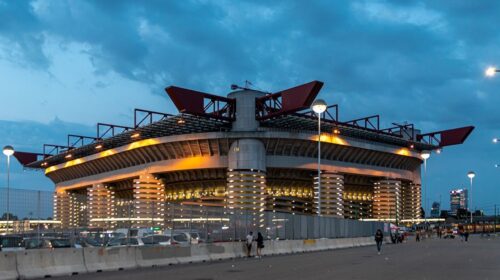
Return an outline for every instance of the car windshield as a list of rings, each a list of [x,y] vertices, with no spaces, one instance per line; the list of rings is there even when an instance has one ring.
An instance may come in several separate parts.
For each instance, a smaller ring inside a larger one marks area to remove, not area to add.
[[[188,241],[186,235],[184,234],[178,234],[174,235],[173,239],[178,242],[186,242]]]

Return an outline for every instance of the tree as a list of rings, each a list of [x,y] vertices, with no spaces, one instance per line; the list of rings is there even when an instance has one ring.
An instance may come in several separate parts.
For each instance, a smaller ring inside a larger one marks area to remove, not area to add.
[[[18,217],[17,216],[12,214],[12,213],[5,212],[1,217],[0,219],[3,220],[7,220],[7,217],[9,217],[9,220],[12,221],[17,221],[18,219]]]

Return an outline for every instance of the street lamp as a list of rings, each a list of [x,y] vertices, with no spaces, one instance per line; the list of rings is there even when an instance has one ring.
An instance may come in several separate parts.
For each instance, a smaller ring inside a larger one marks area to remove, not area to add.
[[[496,76],[495,75],[496,73],[500,72],[500,69],[498,69],[495,67],[489,66],[491,67],[488,67],[485,71],[485,76],[490,77]]]
[[[500,140],[499,138],[493,138],[492,141],[494,144],[497,144]]]
[[[430,155],[430,151],[422,151],[421,156],[424,161],[424,179],[426,179],[426,164],[428,158],[429,160],[431,153]],[[425,211],[428,211],[427,206],[428,208],[427,193],[427,182],[424,182],[424,203]],[[426,218],[424,215],[424,219]]]
[[[10,229],[9,223],[10,221],[10,158],[14,153],[14,149],[12,146],[8,145],[3,148],[3,154],[8,157],[7,158],[7,209],[6,213],[7,217],[6,216],[7,222],[7,230]]]
[[[471,210],[471,214],[470,219],[471,225],[473,222],[472,203],[472,191],[473,179],[475,176],[476,175],[475,172],[471,171],[470,170],[467,174],[467,175],[470,179],[470,185],[469,202],[469,207]]]
[[[311,105],[311,109],[318,115],[318,169],[318,216],[321,216],[321,163],[321,114],[326,111],[327,107],[327,105],[325,101],[321,99],[315,99]]]

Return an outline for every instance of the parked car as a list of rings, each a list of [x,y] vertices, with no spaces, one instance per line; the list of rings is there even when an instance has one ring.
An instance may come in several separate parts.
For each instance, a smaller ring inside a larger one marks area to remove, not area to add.
[[[189,241],[191,237],[188,233],[184,232],[175,232],[177,231],[171,232],[167,230],[166,232],[165,230],[165,236],[167,236],[171,238],[171,245],[189,245],[190,243]]]
[[[0,251],[6,252],[11,251],[17,251],[24,250],[23,242],[23,238],[21,236],[13,235],[3,235],[5,236],[0,236]]]
[[[151,235],[149,236],[148,236],[141,238],[144,244],[147,245],[172,245],[172,241],[170,236],[164,235]]]
[[[24,248],[28,250],[33,249],[52,248],[50,247],[50,243],[48,240],[39,238],[26,238],[28,239],[24,239],[23,243]]]
[[[50,245],[49,244],[49,248],[55,248],[53,249],[60,248],[71,248],[72,246],[71,242],[69,239],[63,238],[53,238],[51,239],[47,239]]]
[[[97,241],[92,238],[86,237],[88,238],[77,238],[75,241],[75,246],[88,247],[102,247],[103,245],[103,244]]]
[[[121,228],[115,230],[115,233],[122,234],[125,238],[126,236],[133,237],[142,237],[146,236],[151,235],[155,232],[149,228]]]
[[[130,237],[128,238],[127,237],[123,238],[113,239],[108,242],[107,246],[115,247],[116,246],[144,246],[144,243],[141,238],[137,237]]]

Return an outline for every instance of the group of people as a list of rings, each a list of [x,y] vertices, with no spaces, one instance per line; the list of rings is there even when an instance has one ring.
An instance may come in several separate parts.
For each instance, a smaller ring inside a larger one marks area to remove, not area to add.
[[[263,236],[259,231],[257,234],[257,238],[254,238],[253,233],[251,230],[248,235],[246,237],[246,242],[245,240],[247,252],[247,257],[251,257],[252,247],[254,241],[257,243],[256,254],[255,258],[261,258],[261,251],[264,247],[264,240]]]

